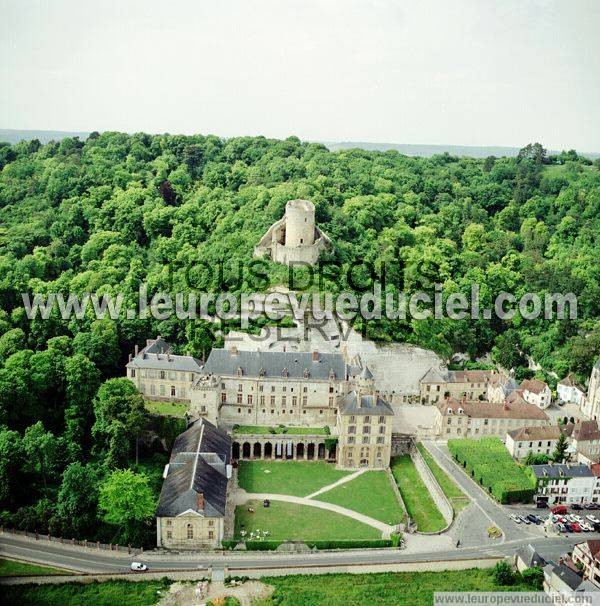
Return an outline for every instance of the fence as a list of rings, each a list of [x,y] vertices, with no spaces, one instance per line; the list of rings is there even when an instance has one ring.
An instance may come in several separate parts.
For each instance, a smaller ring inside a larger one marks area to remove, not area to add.
[[[143,547],[133,547],[130,545],[108,544],[102,543],[98,541],[78,540],[74,538],[54,537],[49,534],[43,534],[35,532],[19,530],[0,526],[0,535],[5,533],[25,537],[38,541],[38,540],[58,543],[75,547],[81,547],[91,549],[103,550],[137,555],[144,552]]]

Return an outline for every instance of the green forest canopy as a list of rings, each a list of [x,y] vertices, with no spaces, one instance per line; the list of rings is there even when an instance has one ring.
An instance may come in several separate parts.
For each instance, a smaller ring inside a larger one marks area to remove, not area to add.
[[[19,519],[35,516],[55,520],[62,507],[59,497],[67,463],[74,466],[66,477],[73,485],[109,481],[111,470],[126,466],[132,455],[132,439],[143,425],[143,405],[121,382],[114,383],[135,344],[159,333],[181,351],[203,357],[218,340],[214,326],[202,321],[140,319],[96,320],[91,313],[80,319],[27,320],[20,293],[122,293],[135,304],[139,285],[145,281],[152,291],[187,292],[196,284],[218,287],[206,280],[206,267],[221,263],[234,292],[253,290],[250,282],[235,283],[236,264],[249,265],[254,247],[269,226],[283,215],[287,200],[306,197],[315,203],[318,223],[334,242],[324,259],[343,265],[358,260],[387,265],[390,290],[431,291],[437,281],[448,291],[470,292],[471,283],[480,284],[482,305],[490,307],[498,292],[577,293],[579,319],[570,321],[480,320],[384,320],[367,326],[368,336],[383,341],[406,341],[431,349],[447,357],[460,350],[473,358],[490,352],[495,362],[526,376],[526,355],[560,377],[573,370],[583,382],[600,353],[600,161],[593,162],[572,151],[548,157],[540,144],[526,146],[516,158],[459,158],[446,154],[423,158],[355,149],[332,152],[320,144],[255,137],[224,139],[213,137],[108,133],[92,133],[85,142],[73,137],[42,145],[35,140],[0,146],[0,426],[0,508],[10,512],[30,507]],[[45,450],[23,467],[13,453],[28,450],[33,439],[42,441]],[[266,262],[270,285],[286,282],[287,268]],[[19,474],[28,474],[36,489],[26,495],[18,491]],[[343,278],[326,280],[327,289],[334,292],[351,287]],[[95,528],[95,515],[81,511],[86,529]],[[120,401],[120,415],[106,414]],[[69,455],[64,459],[60,440]]]

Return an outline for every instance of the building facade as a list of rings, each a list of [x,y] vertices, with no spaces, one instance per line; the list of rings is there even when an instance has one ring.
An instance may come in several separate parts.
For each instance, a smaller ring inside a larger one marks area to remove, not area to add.
[[[432,368],[420,379],[420,395],[422,404],[437,404],[447,397],[459,399],[464,397],[468,400],[476,400],[487,396],[488,385],[495,375],[494,371],[478,370],[454,371],[442,371]]]
[[[528,402],[537,406],[542,409],[547,408],[551,403],[551,391],[549,387],[545,382],[534,379],[529,379],[522,382],[519,389],[520,389],[522,397]]]
[[[557,383],[557,393],[560,400],[567,403],[573,403],[579,406],[581,406],[585,397],[585,389],[579,385],[573,373],[571,373]]]
[[[534,497],[536,502],[543,502],[549,505],[562,504],[581,504],[593,502],[596,479],[595,475],[588,466],[580,464],[548,464],[544,465],[532,465],[531,469],[536,482],[536,493]]]
[[[229,436],[204,419],[199,419],[175,439],[169,463],[163,474],[164,479],[156,514],[157,536],[157,547],[185,550],[220,547],[224,534],[224,522],[228,483],[231,473],[230,457],[231,443]]]
[[[549,426],[549,417],[536,406],[520,400],[500,404],[481,401],[458,400],[454,398],[447,398],[437,406],[434,424],[434,434],[440,439],[463,438],[474,438],[494,436],[504,439],[508,431],[525,426]]]
[[[572,558],[574,563],[580,566],[584,578],[592,582],[596,587],[600,587],[600,540],[588,540],[578,544],[573,547]]]
[[[129,361],[126,366],[126,375],[134,384],[138,390],[146,399],[161,401],[190,402],[190,394],[192,386],[199,376],[202,369],[201,362],[192,356],[173,355],[171,346],[159,336],[155,339],[147,341],[146,346],[140,351],[136,345],[134,354],[129,356]]]
[[[511,430],[507,432],[505,445],[512,457],[518,460],[526,458],[529,453],[538,454],[551,455],[556,447],[561,431],[557,425],[551,426],[527,426]]]
[[[583,414],[592,420],[600,420],[600,360],[598,360],[592,370],[588,386],[587,396],[583,401],[581,407]]]

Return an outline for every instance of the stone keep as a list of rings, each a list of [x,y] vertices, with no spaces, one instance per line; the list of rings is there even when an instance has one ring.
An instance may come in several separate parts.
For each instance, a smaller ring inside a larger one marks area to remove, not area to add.
[[[315,208],[313,203],[307,200],[296,199],[287,202],[284,217],[272,225],[255,248],[253,256],[258,257],[270,256],[274,261],[284,264],[303,263],[314,264],[317,260],[321,251],[330,245],[330,240],[315,224]]]

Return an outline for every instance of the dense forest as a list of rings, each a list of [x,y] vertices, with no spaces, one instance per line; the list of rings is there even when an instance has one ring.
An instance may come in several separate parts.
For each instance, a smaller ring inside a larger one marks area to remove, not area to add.
[[[121,374],[132,347],[159,333],[180,351],[203,357],[221,337],[217,327],[202,320],[96,319],[90,310],[82,319],[63,320],[57,312],[49,320],[27,318],[20,293],[122,293],[135,304],[140,284],[147,283],[151,292],[254,291],[258,285],[237,269],[251,265],[253,247],[269,226],[283,215],[287,200],[306,197],[315,203],[318,223],[334,242],[323,260],[342,268],[357,262],[386,267],[387,291],[432,291],[437,282],[447,291],[470,293],[471,283],[480,284],[482,304],[491,307],[498,292],[574,292],[578,298],[578,320],[527,321],[518,315],[512,320],[388,320],[356,325],[376,340],[413,342],[448,358],[455,352],[466,352],[472,359],[489,353],[494,362],[527,377],[527,355],[542,366],[544,379],[574,371],[583,382],[600,352],[600,160],[591,161],[572,151],[548,156],[540,144],[527,145],[516,158],[459,158],[447,154],[424,158],[355,149],[331,152],[321,144],[306,144],[293,137],[284,140],[108,133],[92,133],[85,142],[73,137],[42,145],[34,140],[0,147],[0,523],[69,536],[119,542],[152,542],[152,513],[166,452],[138,439],[149,430],[171,440],[175,428],[147,416],[140,397]],[[261,288],[286,282],[288,269],[264,261],[267,278]],[[326,290],[336,292],[354,287],[342,274],[325,280]]]

